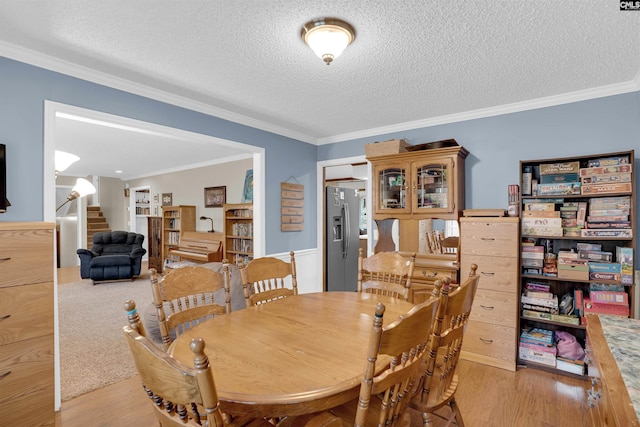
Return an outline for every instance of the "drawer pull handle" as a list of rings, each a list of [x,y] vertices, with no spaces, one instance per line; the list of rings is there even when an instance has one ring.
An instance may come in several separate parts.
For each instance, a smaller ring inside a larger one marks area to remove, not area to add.
[[[10,369],[9,371],[7,371],[4,373],[0,374],[0,380],[6,377],[7,376],[11,373]]]
[[[486,272],[482,271],[481,274],[484,275],[488,275],[492,276],[496,274],[493,272]]]
[[[434,274],[429,275],[428,276],[426,271],[422,271],[422,275],[425,277],[427,277],[431,278],[436,277],[438,273],[436,272],[432,273]]]
[[[481,240],[486,241],[493,241],[496,239],[494,238],[488,238],[485,237],[481,238]]]
[[[481,305],[480,304],[481,308],[489,310],[493,310],[495,307],[493,306],[489,306]]]
[[[2,257],[4,258],[0,258],[0,261],[8,261],[12,258],[10,257]]]
[[[3,316],[2,317],[1,315],[0,320],[4,320],[10,317],[12,315],[8,314]]]
[[[493,340],[491,339],[487,339],[479,338],[481,342],[486,343],[484,344],[489,344],[493,343]]]

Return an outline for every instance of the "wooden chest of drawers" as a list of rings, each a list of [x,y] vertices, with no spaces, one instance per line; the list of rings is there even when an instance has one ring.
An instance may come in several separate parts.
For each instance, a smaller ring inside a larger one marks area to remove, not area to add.
[[[2,425],[54,426],[54,358],[53,237],[54,223],[0,223],[0,418]]]
[[[461,272],[469,271],[471,264],[477,264],[480,278],[463,345],[461,356],[465,359],[514,371],[516,367],[518,299],[519,255],[519,218],[503,217],[464,217],[460,219],[461,237]]]

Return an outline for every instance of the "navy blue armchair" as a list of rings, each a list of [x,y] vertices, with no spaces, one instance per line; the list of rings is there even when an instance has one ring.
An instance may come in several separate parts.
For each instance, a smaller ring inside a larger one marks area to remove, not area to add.
[[[99,282],[126,280],[131,280],[135,277],[140,275],[142,258],[146,251],[142,246],[144,239],[144,235],[125,231],[113,231],[109,232],[100,232],[93,235],[92,249],[78,249],[77,253],[81,261],[80,271],[81,279],[90,278],[94,283]]]

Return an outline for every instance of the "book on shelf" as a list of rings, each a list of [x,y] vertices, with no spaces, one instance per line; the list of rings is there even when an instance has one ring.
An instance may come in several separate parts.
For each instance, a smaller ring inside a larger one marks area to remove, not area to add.
[[[551,202],[540,202],[538,203],[525,203],[524,208],[525,211],[555,211],[555,203]]]
[[[582,186],[581,182],[578,181],[574,182],[570,182],[547,184],[538,184],[538,194],[542,196],[547,195],[577,195],[581,194],[581,190]]]
[[[592,261],[599,262],[609,262],[613,260],[613,253],[611,252],[600,251],[580,250],[578,253],[578,258],[582,260]]]
[[[561,183],[576,182],[580,180],[579,174],[577,173],[571,173],[549,174],[542,174],[540,177],[540,184],[548,184]]]
[[[575,374],[580,375],[585,375],[586,371],[584,361],[578,360],[568,359],[557,356],[556,359],[556,369]]]
[[[580,169],[579,172],[580,177],[585,177],[597,175],[617,173],[631,173],[632,169],[630,164],[626,164],[624,165],[616,165],[596,167],[584,168]]]
[[[632,238],[632,229],[581,229],[581,237],[599,237],[622,238]]]
[[[594,283],[590,283],[589,286],[589,290],[592,291],[608,291],[623,292],[626,290],[625,289],[624,285],[620,284],[616,284]]]
[[[591,208],[596,209],[630,209],[630,196],[612,196],[610,197],[605,197],[590,199],[589,204]]]
[[[631,229],[631,222],[625,220],[623,221],[597,221],[599,222],[588,221],[586,224],[586,228],[591,229]]]
[[[520,219],[523,228],[528,227],[562,227],[562,218],[534,217],[524,217]]]
[[[580,161],[571,161],[569,162],[543,163],[539,165],[539,169],[540,175],[549,175],[571,173],[578,173],[580,170]]]
[[[531,226],[527,227],[523,225],[521,231],[523,235],[535,236],[544,237],[561,237],[564,235],[562,227],[543,227]]]
[[[535,197],[537,198],[529,198],[523,199],[522,203],[526,205],[529,204],[560,204],[564,202],[564,198],[539,198]]]
[[[626,292],[604,291],[590,291],[589,298],[592,303],[615,304],[620,305],[624,305],[628,306],[628,296]]]
[[[579,251],[601,251],[602,249],[602,244],[583,242],[577,242],[576,245],[576,249]]]
[[[556,295],[554,295],[550,298],[531,297],[524,294],[521,297],[521,302],[524,304],[529,304],[533,306],[539,306],[544,307],[553,308],[557,310],[559,305],[558,300]]]
[[[526,310],[534,312],[553,314],[559,314],[559,309],[556,307],[552,307],[540,305],[531,304],[523,302],[522,305],[523,310]]]
[[[538,291],[549,292],[551,287],[549,284],[527,280],[525,283],[525,289],[529,290]]]
[[[535,327],[526,327],[521,330],[520,338],[520,342],[523,342],[550,347],[554,347],[554,332],[551,330]]]
[[[616,273],[621,274],[621,264],[612,262],[589,262],[589,272],[612,273]]]
[[[526,297],[531,298],[553,299],[555,295],[552,292],[548,291],[536,290],[525,288],[525,293]]]
[[[610,174],[605,174],[588,176],[579,178],[583,184],[597,184],[601,183],[632,182],[632,173],[608,173]]]
[[[521,266],[524,267],[543,267],[544,263],[544,259],[542,258],[530,258],[522,257],[521,260]]]
[[[521,341],[519,344],[519,349],[518,353],[520,359],[534,362],[554,367],[556,366],[556,359],[557,349],[554,347],[547,347]]]
[[[538,319],[570,324],[579,325],[580,323],[580,318],[575,316],[562,314],[555,314],[537,311],[533,310],[523,309],[522,316],[532,319]]]
[[[630,192],[632,189],[632,183],[629,182],[625,183],[610,183],[590,184],[586,184],[581,187],[582,194],[585,195],[602,194],[617,193]]]
[[[541,218],[560,218],[560,211],[550,210],[526,210],[522,212],[522,218],[534,217]]]
[[[614,281],[618,282],[621,281],[621,274],[619,273],[607,273],[593,272],[589,272],[589,279],[587,280],[596,281]]]
[[[574,314],[579,317],[585,316],[584,315],[584,297],[582,289],[574,289],[574,300],[573,298]]]
[[[593,302],[588,298],[584,298],[584,309],[585,313],[589,313],[610,315],[614,315],[628,317],[629,315],[629,305],[611,304],[599,303]]]
[[[633,284],[634,272],[633,252],[633,248],[629,247],[616,246],[616,260],[621,266],[621,283],[626,284]]]
[[[587,163],[588,168],[597,167],[611,166],[626,165],[630,165],[630,160],[628,155],[621,156],[614,156],[595,159],[589,159]]]

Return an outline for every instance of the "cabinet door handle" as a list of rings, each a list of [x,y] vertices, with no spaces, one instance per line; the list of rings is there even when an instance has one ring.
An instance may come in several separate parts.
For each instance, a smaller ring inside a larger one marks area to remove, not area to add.
[[[4,320],[10,317],[12,315],[8,314],[0,317],[0,321],[3,320]]]
[[[10,370],[5,372],[1,374],[0,375],[0,380],[4,378],[10,374],[11,372]]]
[[[495,307],[493,306],[489,306],[481,305],[480,304],[481,308],[489,310],[493,310]]]
[[[493,272],[486,272],[482,271],[481,274],[484,275],[488,275],[493,276],[496,274]]]
[[[492,341],[494,340],[490,339],[479,338],[481,342],[485,343],[486,344],[490,344],[494,342]]]
[[[481,237],[481,240],[486,241],[493,241],[496,239],[494,238],[487,238],[483,237],[482,239]]]
[[[8,261],[12,258],[10,257],[2,257],[4,258],[0,258],[0,261]]]

